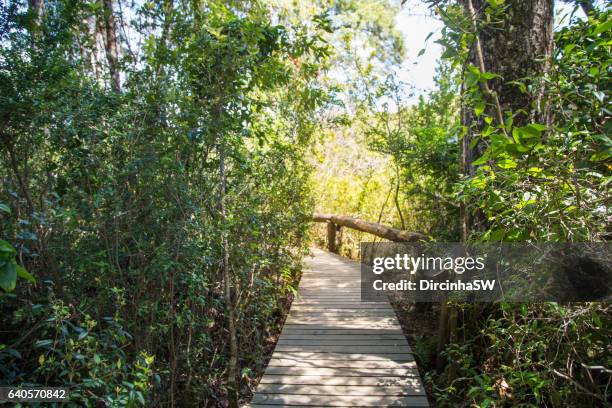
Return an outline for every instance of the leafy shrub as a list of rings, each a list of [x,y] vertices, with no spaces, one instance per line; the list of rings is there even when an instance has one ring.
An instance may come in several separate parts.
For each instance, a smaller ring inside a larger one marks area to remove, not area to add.
[[[430,374],[428,379],[433,386],[435,396],[440,406],[535,406],[568,407],[603,406],[608,399],[609,367],[612,362],[609,341],[612,331],[612,315],[609,305],[596,303],[580,305],[561,305],[549,303],[536,305],[516,305],[502,304],[501,309],[490,314],[484,314],[479,322],[468,323],[469,328],[481,327],[476,334],[470,334],[466,342],[449,345],[444,352],[449,364],[441,374]]]
[[[51,296],[48,303],[35,304],[28,308],[14,310],[11,329],[16,329],[24,325],[31,327],[30,332],[11,345],[3,345],[0,356],[3,378],[2,383],[6,385],[27,385],[69,387],[70,402],[75,406],[96,407],[102,402],[107,406],[131,406],[144,405],[155,379],[153,371],[154,357],[143,351],[135,354],[128,352],[133,340],[114,317],[107,317],[99,321],[95,320],[78,306],[64,304],[61,300]]]

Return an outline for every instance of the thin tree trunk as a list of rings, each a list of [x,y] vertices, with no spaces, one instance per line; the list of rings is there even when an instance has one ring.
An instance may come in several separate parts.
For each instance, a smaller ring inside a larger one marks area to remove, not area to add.
[[[232,297],[232,289],[233,281],[230,268],[229,253],[229,245],[227,237],[227,231],[223,230],[222,235],[222,242],[223,260],[222,265],[226,306],[226,311],[228,322],[228,328],[230,340],[230,354],[228,366],[228,376],[227,380],[229,408],[238,408],[238,387],[236,379],[237,377],[237,357],[238,353],[237,346],[237,335],[236,331],[234,307]],[[220,189],[219,202],[221,222],[226,223],[226,209],[225,205],[226,183],[225,140],[222,136],[219,147],[219,161]],[[222,228],[226,228],[223,224]]]
[[[176,320],[175,295],[174,281],[175,279],[175,270],[173,266],[170,276],[170,304],[172,321],[170,325],[170,345],[169,343],[170,359],[170,407],[176,407],[176,400],[175,395],[176,391],[177,365],[177,355],[175,335],[175,328],[174,324]]]
[[[91,46],[89,50],[89,61],[91,66],[92,72],[95,78],[98,85],[102,85],[100,72],[99,61],[98,54],[99,56],[99,45],[98,38],[100,34],[102,26],[103,25],[99,24],[97,18],[95,14],[91,14],[86,17],[86,23],[87,29],[88,41],[91,41]]]
[[[30,12],[34,12],[36,15],[35,21],[37,26],[40,26],[40,24],[45,12],[44,0],[29,0],[28,3],[28,7]]]
[[[120,88],[119,57],[116,24],[114,14],[113,0],[103,0],[104,12],[105,34],[105,47],[111,81],[111,87],[114,92],[119,92]]]
[[[440,312],[438,322],[437,340],[436,353],[436,369],[439,373],[443,370],[446,364],[446,360],[443,356],[442,353],[448,343],[449,335],[449,323],[448,325],[449,307],[448,302],[442,301],[440,307]]]
[[[8,144],[8,151],[10,160],[10,164],[18,183],[20,189],[26,201],[28,209],[28,214],[30,217],[34,210],[34,206],[32,198],[29,190],[28,183],[24,179],[19,169],[18,161],[14,146],[11,141]]]
[[[405,225],[405,221],[401,208],[399,200],[400,182],[400,177],[399,166],[396,162],[396,187],[394,197],[394,201],[398,215],[400,219],[402,230],[406,229]]]

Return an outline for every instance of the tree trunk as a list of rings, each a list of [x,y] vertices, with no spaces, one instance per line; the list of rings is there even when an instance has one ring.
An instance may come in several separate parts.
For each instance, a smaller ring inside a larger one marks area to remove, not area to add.
[[[415,242],[427,240],[427,236],[419,233],[400,230],[375,223],[347,216],[315,213],[313,216],[313,221],[318,222],[327,222],[335,224],[337,226],[343,226],[367,233],[396,242]]]
[[[519,87],[511,82],[538,75],[549,70],[554,45],[553,30],[553,0],[507,0],[505,4],[501,26],[484,27],[477,32],[481,42],[484,67],[487,71],[500,75],[500,79],[489,80],[490,89],[497,95],[503,112],[513,111],[515,125],[522,126],[534,120],[540,123],[547,123],[549,115],[541,95],[532,95],[521,92]],[[485,0],[466,0],[468,11],[472,3],[475,17],[479,20],[483,15],[483,11],[489,2]],[[475,50],[469,61],[478,67],[477,56]],[[519,109],[524,109],[526,113],[519,113]]]
[[[120,76],[118,64],[119,62],[119,56],[117,34],[114,12],[113,0],[103,0],[104,12],[105,36],[105,48],[111,81],[111,87],[113,91],[118,92],[120,91]]]
[[[336,226],[333,222],[329,221],[331,222],[327,222],[327,233],[328,251],[334,253],[338,253],[336,246]]]
[[[404,217],[402,212],[400,203],[399,199],[400,185],[400,175],[399,166],[396,162],[395,167],[396,165],[396,186],[394,198],[394,202],[399,216],[402,228],[402,231],[406,229]]]
[[[101,79],[99,57],[100,44],[99,39],[103,28],[102,24],[98,24],[98,17],[94,14],[86,16],[87,39],[91,44],[89,50],[89,63],[90,63],[92,72],[98,85],[102,85],[103,83]]]
[[[482,26],[485,8],[490,4],[487,0],[459,0],[470,20],[475,37],[468,63],[477,67],[480,71],[498,74],[500,78],[493,79],[482,85],[481,89],[488,106],[486,112],[489,117],[493,118],[496,125],[503,126],[507,112],[513,113],[513,124],[520,127],[533,122],[549,125],[551,116],[547,102],[543,93],[530,94],[521,92],[520,88],[511,82],[541,75],[549,69],[554,44],[553,31],[553,0],[507,0],[504,4],[505,9],[500,15],[501,23]],[[483,119],[475,116],[472,106],[463,102],[461,110],[461,121],[468,133],[462,138],[460,161],[461,172],[469,177],[473,177],[476,169],[472,163],[483,154],[486,147],[483,143],[479,143],[480,133],[486,125]],[[466,202],[461,205],[461,238],[465,243],[473,231],[485,231],[487,224],[487,220],[483,213],[470,208]],[[442,304],[438,332],[438,353],[443,350],[452,332],[456,330],[456,312],[449,304]],[[441,369],[445,363],[438,354],[437,369]]]
[[[446,358],[443,357],[442,353],[448,343],[449,339],[449,324],[448,320],[449,312],[449,306],[448,302],[444,301],[440,303],[440,309],[438,321],[437,341],[436,348],[436,370],[441,373],[446,364]]]
[[[517,85],[511,82],[539,75],[549,70],[554,45],[553,30],[553,0],[507,0],[504,5],[505,9],[501,14],[501,23],[482,27],[475,23],[476,37],[468,62],[482,70],[499,75],[501,78],[489,80],[487,86],[490,93],[488,115],[499,120],[499,116],[505,116],[508,111],[513,113],[513,122],[515,126],[523,126],[529,123],[538,123],[549,125],[551,115],[545,96],[541,93],[535,94],[523,93]],[[462,123],[468,130],[468,134],[462,139],[461,166],[462,173],[473,177],[475,170],[472,162],[484,152],[484,146],[480,143],[470,147],[485,125],[484,121],[475,116],[472,107],[465,104],[462,113]],[[483,215],[464,211],[462,222],[462,238],[466,239],[470,231],[484,229],[486,225]],[[476,23],[482,20],[484,10],[489,3],[485,0],[461,0],[469,17]]]
[[[228,365],[228,372],[227,383],[229,408],[238,408],[238,387],[236,379],[237,377],[237,358],[238,354],[237,345],[237,336],[235,324],[234,306],[232,298],[232,291],[233,281],[230,268],[229,253],[229,245],[227,237],[227,232],[223,230],[222,235],[222,244],[223,260],[222,265],[224,285],[224,292],[226,307],[230,345],[230,353]],[[226,221],[226,211],[225,202],[226,188],[225,145],[225,140],[222,136],[219,147],[219,163],[220,185],[219,205],[220,210],[221,221],[224,225]],[[226,228],[223,224],[222,228]]]
[[[37,26],[39,26],[44,15],[45,11],[44,0],[29,0],[28,5],[29,11],[35,13],[36,17],[35,19]]]

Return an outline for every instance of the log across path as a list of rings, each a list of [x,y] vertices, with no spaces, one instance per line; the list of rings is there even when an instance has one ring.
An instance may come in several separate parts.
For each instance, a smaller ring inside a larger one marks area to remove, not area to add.
[[[314,256],[307,258],[297,297],[294,301],[271,359],[252,399],[251,407],[301,406],[305,407],[360,406],[391,406],[428,407],[428,401],[410,348],[403,334],[394,312],[389,303],[360,302],[360,270],[359,263],[313,248]]]

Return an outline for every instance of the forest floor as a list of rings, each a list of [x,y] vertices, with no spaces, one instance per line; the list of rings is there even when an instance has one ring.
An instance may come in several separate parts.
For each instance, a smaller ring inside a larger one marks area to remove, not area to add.
[[[414,354],[419,372],[431,407],[436,407],[436,404],[431,387],[432,385],[426,379],[426,374],[434,368],[436,355],[436,342],[438,315],[438,310],[437,305],[431,305],[427,303],[418,303],[406,302],[396,298],[390,298],[391,304],[395,311],[403,332]]]
[[[265,338],[264,351],[262,358],[262,364],[259,366],[254,368],[252,374],[249,378],[248,391],[239,401],[240,406],[244,406],[249,403],[253,396],[254,391],[263,376],[269,362],[271,358],[278,340],[283,329],[284,324],[291,308],[291,306],[295,296],[293,294],[289,294],[286,298],[282,300],[282,306],[280,314],[271,331],[269,336]]]

